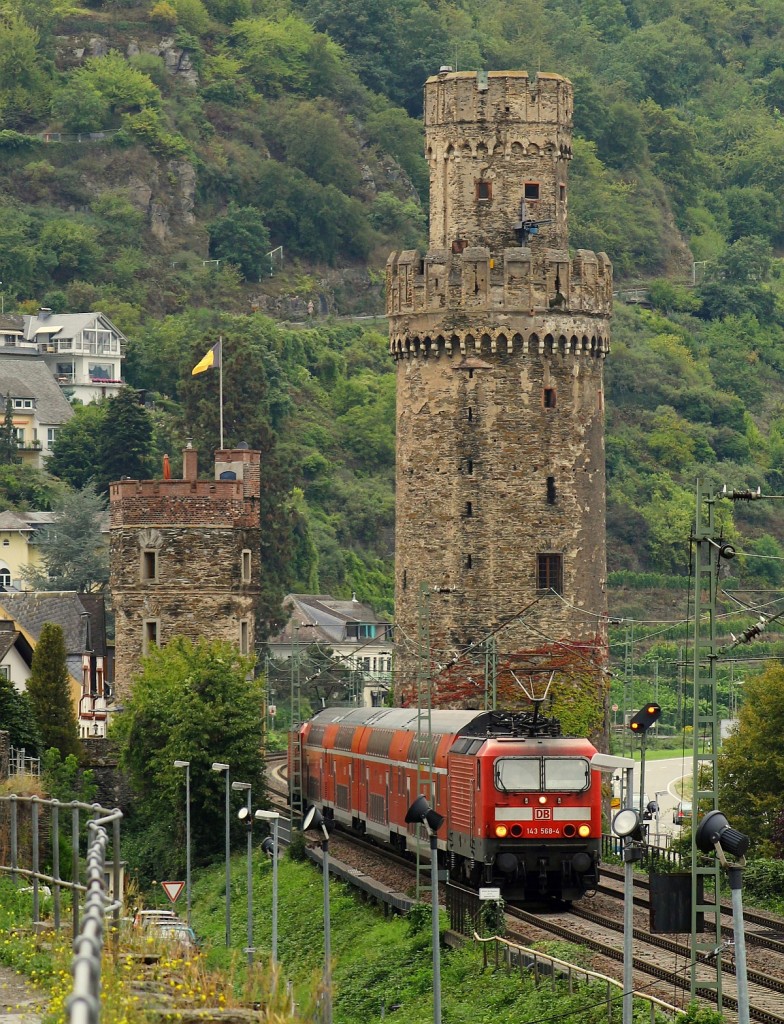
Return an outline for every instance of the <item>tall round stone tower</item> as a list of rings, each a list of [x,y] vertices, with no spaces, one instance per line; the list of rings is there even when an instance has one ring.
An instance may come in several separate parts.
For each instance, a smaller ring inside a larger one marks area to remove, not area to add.
[[[387,263],[387,312],[390,322],[390,351],[397,364],[396,687],[398,697],[415,689],[422,635],[419,598],[423,583],[429,587],[428,632],[436,690],[447,701],[458,692],[446,677],[462,674],[460,700],[470,699],[470,677],[483,639],[493,635],[499,663],[525,673],[561,653],[576,664],[602,664],[606,653],[605,476],[603,422],[603,362],[608,350],[613,270],[606,254],[568,249],[568,167],[571,154],[573,91],[570,81],[554,74],[445,72],[428,79],[425,88],[426,153],[430,168],[430,227],[428,252],[393,252]]]

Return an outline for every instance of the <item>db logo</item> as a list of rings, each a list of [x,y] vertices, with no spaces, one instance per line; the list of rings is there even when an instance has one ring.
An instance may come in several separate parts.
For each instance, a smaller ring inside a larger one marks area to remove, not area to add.
[[[551,808],[544,807],[542,808],[534,808],[534,820],[551,820],[552,816]]]

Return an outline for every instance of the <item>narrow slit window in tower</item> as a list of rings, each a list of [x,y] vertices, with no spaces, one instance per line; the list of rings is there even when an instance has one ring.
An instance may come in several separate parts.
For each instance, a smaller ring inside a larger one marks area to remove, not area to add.
[[[250,549],[243,549],[242,553],[241,570],[241,583],[247,583],[251,582],[252,553]]]
[[[473,460],[469,458],[466,462],[466,475],[473,475],[474,469]]]
[[[141,571],[141,580],[147,582],[152,581],[156,581],[158,577],[158,565],[157,550],[153,549],[142,550]]]
[[[473,410],[471,406],[469,406],[467,410],[467,418],[469,422],[473,420]]]
[[[524,184],[524,198],[528,201],[539,200],[540,196],[540,187],[539,182],[527,181]]]
[[[558,553],[537,553],[537,590],[545,592],[553,592],[557,594],[563,594],[563,572],[562,555]]]
[[[465,517],[473,517],[473,506],[471,501],[467,501],[465,505]]]
[[[566,185],[562,183],[559,186],[559,193],[560,201],[563,202],[566,200]]]
[[[247,619],[242,619],[239,624],[240,631],[239,640],[240,655],[246,655],[250,653],[249,630],[249,623]]]
[[[556,408],[556,388],[543,388],[543,404],[545,409],[552,409]]]
[[[159,640],[159,624],[157,619],[150,619],[143,622],[142,651],[143,656],[149,654],[154,646],[158,646]]]
[[[556,493],[555,478],[552,476],[547,476],[547,503],[553,506],[556,502]]]
[[[405,590],[407,589],[407,570],[403,570],[402,579],[402,589]]]
[[[472,555],[467,553],[465,563],[465,568],[468,569],[472,569]]]

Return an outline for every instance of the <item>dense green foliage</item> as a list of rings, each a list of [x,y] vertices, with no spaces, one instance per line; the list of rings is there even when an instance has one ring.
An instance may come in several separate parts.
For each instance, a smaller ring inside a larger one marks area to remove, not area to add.
[[[102,522],[105,512],[105,503],[90,484],[80,490],[65,489],[52,505],[55,517],[51,525],[45,528],[37,540],[42,562],[41,567],[34,565],[21,568],[22,576],[31,589],[37,590],[89,592],[101,589],[107,584],[109,575],[107,546],[102,533]]]
[[[4,676],[0,676],[0,729],[10,733],[10,744],[17,748],[24,748],[29,756],[36,756],[40,746],[40,738],[34,713],[27,693],[17,691],[11,681]]]
[[[720,756],[721,776],[720,804],[735,828],[751,836],[758,854],[781,852],[774,843],[774,829],[782,810],[782,793],[784,789],[784,762],[781,751],[781,738],[784,731],[784,705],[781,696],[784,679],[784,669],[778,664],[769,667],[764,674],[746,681],[738,731],[724,742]]]
[[[33,654],[30,676],[27,683],[27,691],[41,740],[40,749],[47,750],[54,747],[63,758],[79,754],[78,730],[70,688],[66,660],[66,650],[62,626],[44,622]]]
[[[121,746],[122,765],[129,777],[135,798],[127,826],[129,835],[126,848],[142,879],[176,877],[185,865],[185,772],[172,764],[177,758],[190,761],[192,816],[192,847],[196,863],[206,863],[224,850],[226,776],[211,769],[212,762],[229,763],[232,780],[250,783],[262,802],[264,761],[261,750],[261,708],[264,699],[260,682],[252,677],[252,660],[240,657],[228,643],[201,641],[195,645],[181,636],[147,656],[127,704],[114,729]],[[235,816],[242,794],[232,793],[231,829],[237,842],[243,837]],[[173,814],[175,807],[182,807],[182,814]]]

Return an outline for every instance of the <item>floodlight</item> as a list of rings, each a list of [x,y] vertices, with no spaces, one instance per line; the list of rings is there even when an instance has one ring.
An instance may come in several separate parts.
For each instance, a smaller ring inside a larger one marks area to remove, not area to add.
[[[748,849],[750,842],[750,837],[730,827],[725,815],[720,810],[712,810],[706,814],[700,823],[695,834],[695,843],[702,853],[711,853],[718,844],[725,853],[737,858],[742,858]]]
[[[617,813],[614,818],[612,824],[613,832],[620,838],[628,838],[634,841],[642,841],[643,835],[638,813],[634,808],[624,808]]]
[[[437,832],[443,823],[445,818],[436,811],[432,809],[424,795],[420,795],[409,808],[405,817],[406,824],[419,823],[426,823],[429,829],[433,832]]]

